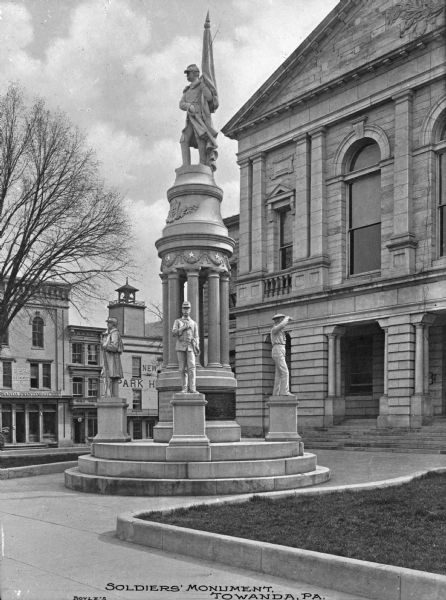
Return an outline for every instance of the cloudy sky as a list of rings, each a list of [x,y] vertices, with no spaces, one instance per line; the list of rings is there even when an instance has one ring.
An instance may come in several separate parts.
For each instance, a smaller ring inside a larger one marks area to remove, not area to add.
[[[87,134],[89,143],[96,151],[106,182],[120,190],[133,226],[135,268],[129,282],[140,289],[139,299],[156,303],[160,300],[159,262],[153,242],[161,236],[168,209],[166,191],[173,183],[176,168],[181,164],[179,140],[185,114],[177,107],[185,82],[184,68],[191,63],[201,64],[201,47],[204,18],[209,9],[214,38],[214,57],[220,104],[213,123],[221,128],[336,4],[338,0],[15,0],[7,3],[0,0],[0,83],[3,89],[12,81],[20,83],[29,94],[43,96],[51,108],[60,108]],[[216,180],[225,193],[222,209],[224,217],[238,212],[238,168],[235,161],[237,143],[220,135]],[[70,322],[101,324],[106,315],[106,300],[86,312],[89,321],[84,321],[73,311]],[[113,286],[104,292],[105,299],[115,299]]]

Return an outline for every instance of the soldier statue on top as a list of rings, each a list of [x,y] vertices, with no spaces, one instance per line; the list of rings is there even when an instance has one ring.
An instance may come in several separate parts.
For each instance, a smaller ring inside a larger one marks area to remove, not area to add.
[[[216,136],[218,132],[213,126],[211,115],[218,107],[218,97],[215,78],[212,49],[212,43],[210,35],[209,12],[206,18],[203,42],[202,71],[201,77],[198,66],[194,64],[189,65],[185,71],[189,85],[185,87],[179,106],[187,113],[185,126],[180,141],[182,156],[183,166],[191,164],[191,147],[197,148],[199,153],[199,162],[210,167],[214,171],[216,170],[217,146]]]

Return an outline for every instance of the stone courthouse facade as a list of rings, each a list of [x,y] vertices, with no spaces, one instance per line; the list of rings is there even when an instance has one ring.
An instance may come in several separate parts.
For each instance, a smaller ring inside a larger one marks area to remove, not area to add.
[[[269,337],[273,314],[279,311],[293,316],[287,332],[292,392],[298,396],[301,427],[324,427],[358,418],[370,418],[377,427],[417,428],[446,413],[446,88],[445,13],[443,0],[343,0],[222,129],[226,135],[237,140],[241,183],[236,320],[237,419],[246,434],[260,435],[265,431],[268,396],[272,393],[273,367]]]

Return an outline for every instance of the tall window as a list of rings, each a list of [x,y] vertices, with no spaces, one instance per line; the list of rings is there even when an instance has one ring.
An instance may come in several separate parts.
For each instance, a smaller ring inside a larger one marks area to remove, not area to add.
[[[12,388],[12,361],[4,361],[2,362],[3,370],[3,388]]]
[[[132,356],[132,378],[141,378],[141,357],[136,356]]]
[[[36,316],[32,322],[32,347],[39,347],[44,348],[44,323],[42,317]]]
[[[285,269],[292,266],[293,221],[293,216],[290,209],[286,210],[281,210],[279,213],[279,263],[280,269]]]
[[[133,405],[133,410],[142,410],[142,390],[133,390],[133,402],[132,407]]]
[[[51,364],[49,363],[42,363],[42,387],[50,389],[51,387]]]
[[[380,155],[379,147],[375,142],[371,142],[359,150],[354,156],[350,165],[350,171],[346,178],[349,188],[349,258],[350,274],[357,274],[381,269],[381,179],[379,167]]]
[[[39,364],[37,363],[30,363],[30,387],[35,389],[39,388]]]
[[[99,364],[98,363],[98,348],[97,344],[88,344],[87,347],[87,360],[88,364],[95,365]]]
[[[83,344],[81,343],[72,343],[72,363],[81,364],[83,364]]]
[[[9,331],[7,327],[1,334],[0,332],[0,345],[8,346],[9,344]]]
[[[83,396],[84,381],[82,377],[73,377],[72,382],[73,396]]]
[[[440,149],[439,160],[439,240],[440,244],[439,251],[440,256],[446,256],[446,146]],[[446,142],[446,124],[445,124],[440,135],[440,142]]]
[[[98,379],[96,378],[88,378],[88,386],[87,393],[88,397],[97,397],[98,395]]]

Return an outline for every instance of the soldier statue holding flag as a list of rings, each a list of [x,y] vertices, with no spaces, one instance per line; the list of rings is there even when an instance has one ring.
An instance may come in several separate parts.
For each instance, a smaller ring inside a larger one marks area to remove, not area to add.
[[[185,87],[179,107],[187,113],[186,122],[180,141],[183,165],[191,165],[191,147],[197,148],[199,152],[199,162],[208,166],[215,172],[217,153],[217,131],[213,127],[211,115],[218,107],[218,99],[213,60],[212,43],[210,32],[210,21],[208,12],[204,27],[202,62],[202,73],[201,77],[198,66],[194,64],[189,65],[184,72],[190,85]]]

